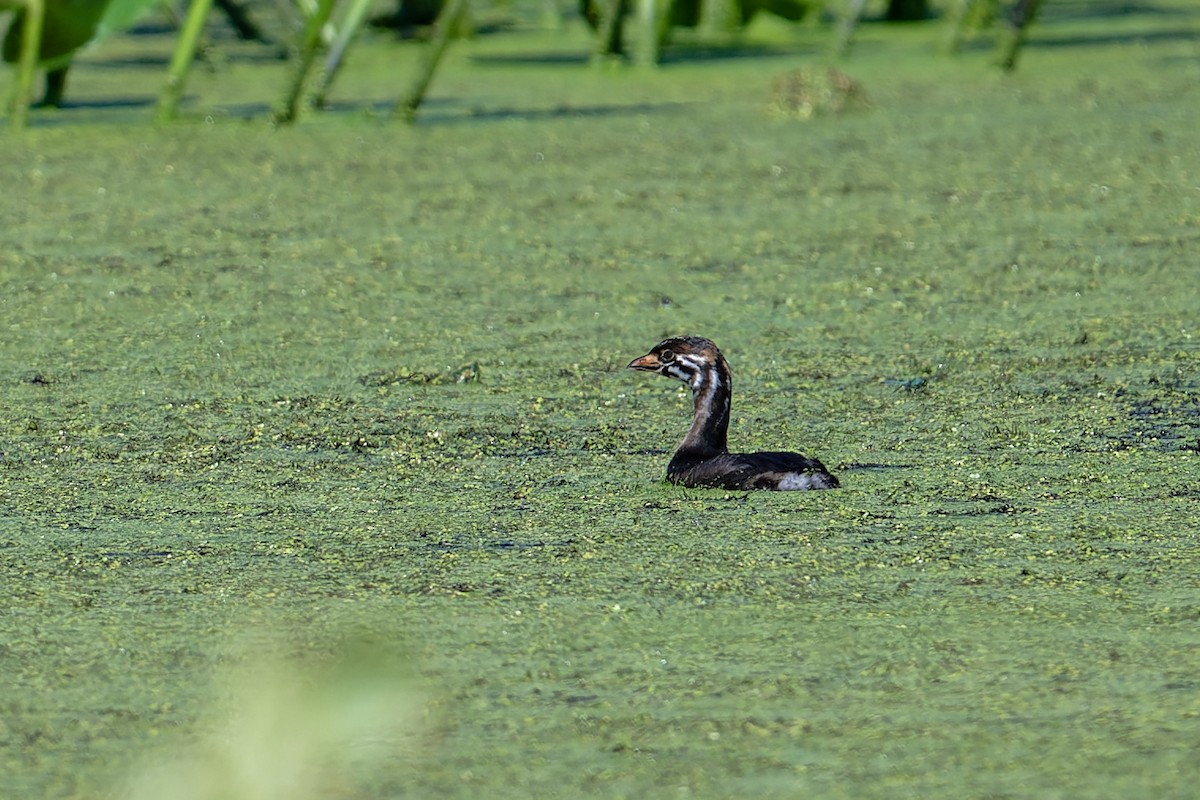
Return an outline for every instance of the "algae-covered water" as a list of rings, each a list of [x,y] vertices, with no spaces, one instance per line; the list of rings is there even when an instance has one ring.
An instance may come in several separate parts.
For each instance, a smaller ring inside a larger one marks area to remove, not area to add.
[[[1200,403],[1197,244],[1200,240],[1200,53],[1196,11],[1181,1],[1160,15],[1046,16],[1016,76],[999,77],[976,52],[951,62],[932,55],[934,29],[866,30],[845,71],[860,83],[871,106],[801,121],[768,113],[773,76],[818,61],[821,31],[808,28],[732,59],[677,57],[657,73],[586,68],[582,33],[489,36],[454,47],[417,128],[383,123],[376,110],[395,85],[395,45],[369,40],[355,55],[333,113],[273,132],[258,113],[280,93],[285,67],[237,60],[194,79],[185,122],[160,129],[146,124],[169,39],[112,40],[72,73],[73,108],[37,114],[27,135],[3,139],[0,394],[0,767],[6,796],[19,797],[1188,797],[1200,774]],[[732,444],[743,449],[798,449],[822,459],[843,479],[837,492],[740,494],[669,487],[660,478],[691,411],[679,384],[622,369],[664,334],[708,335],[723,347],[735,375]]]

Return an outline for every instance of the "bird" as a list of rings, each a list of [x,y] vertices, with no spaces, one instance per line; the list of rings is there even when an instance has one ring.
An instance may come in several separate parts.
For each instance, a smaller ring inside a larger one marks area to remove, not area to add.
[[[631,369],[657,373],[686,383],[693,391],[694,417],[690,428],[668,464],[666,480],[687,487],[720,488],[731,490],[806,490],[839,488],[839,481],[819,460],[794,452],[729,453],[727,444],[732,392],[731,373],[724,356],[711,340],[693,335],[664,339],[645,355],[635,359],[626,366]]]

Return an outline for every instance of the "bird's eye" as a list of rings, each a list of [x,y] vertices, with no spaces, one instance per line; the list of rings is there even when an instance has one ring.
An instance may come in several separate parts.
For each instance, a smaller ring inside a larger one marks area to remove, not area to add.
[[[675,360],[675,355],[673,351],[668,349],[663,351],[659,354],[659,358],[661,362],[667,363],[671,362]]]

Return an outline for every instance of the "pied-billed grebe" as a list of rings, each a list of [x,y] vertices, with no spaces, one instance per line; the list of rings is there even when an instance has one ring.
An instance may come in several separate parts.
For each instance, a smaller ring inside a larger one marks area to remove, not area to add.
[[[720,350],[708,339],[690,336],[666,339],[658,344],[647,354],[630,362],[627,368],[657,373],[680,380],[691,387],[694,403],[694,417],[691,427],[668,464],[667,479],[683,486],[721,488],[739,490],[801,490],[838,488],[839,482],[820,461],[792,452],[729,453],[727,439],[732,391],[730,370]]]

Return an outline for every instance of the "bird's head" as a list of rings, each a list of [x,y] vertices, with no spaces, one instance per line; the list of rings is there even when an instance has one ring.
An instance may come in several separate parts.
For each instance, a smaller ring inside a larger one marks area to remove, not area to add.
[[[630,362],[628,368],[641,371],[654,372],[682,381],[697,390],[706,383],[710,374],[724,365],[724,360],[719,350],[713,342],[705,338],[688,336],[667,339],[654,346],[647,354]]]

